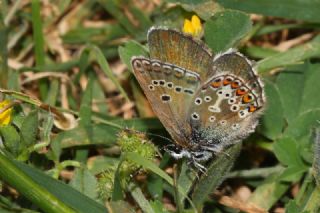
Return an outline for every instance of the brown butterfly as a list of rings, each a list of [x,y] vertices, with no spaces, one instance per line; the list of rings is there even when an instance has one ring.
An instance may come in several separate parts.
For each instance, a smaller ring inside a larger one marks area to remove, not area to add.
[[[174,143],[165,148],[175,159],[186,157],[195,166],[201,170],[205,170],[201,162],[208,160],[216,153],[221,152],[225,147],[239,142],[253,132],[258,123],[258,118],[261,114],[265,101],[263,85],[256,73],[251,62],[240,53],[233,49],[214,55],[203,42],[183,33],[174,30],[161,28],[151,28],[148,33],[148,41],[150,57],[134,56],[131,61],[135,76],[142,88],[154,111],[174,141]]]

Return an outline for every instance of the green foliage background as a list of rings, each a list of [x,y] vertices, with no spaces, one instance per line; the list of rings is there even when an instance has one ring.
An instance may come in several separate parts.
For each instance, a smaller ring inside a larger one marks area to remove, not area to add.
[[[135,1],[124,0],[68,1],[56,0],[48,3],[37,0],[25,1],[4,1],[0,3],[1,12],[0,31],[0,81],[2,98],[13,100],[15,112],[10,126],[1,126],[0,177],[1,181],[0,206],[2,212],[133,212],[139,209],[144,212],[160,213],[175,210],[179,212],[236,212],[231,207],[247,212],[248,204],[255,206],[253,212],[266,212],[281,208],[288,212],[319,212],[320,200],[319,175],[320,135],[319,131],[320,109],[320,99],[317,95],[320,90],[320,38],[318,33],[320,26],[320,2],[316,0],[259,0],[219,0],[215,1],[205,0],[166,0],[145,9]],[[168,141],[156,135],[168,136],[157,118],[149,118],[147,102],[130,70],[130,57],[137,55],[148,55],[148,48],[145,44],[147,30],[152,26],[163,26],[180,29],[185,19],[196,13],[204,22],[204,41],[216,53],[235,47],[252,59],[257,60],[256,69],[264,82],[267,99],[267,107],[256,132],[244,142],[241,151],[241,144],[229,148],[209,162],[207,175],[198,176],[191,171],[183,160],[174,163],[167,154],[155,159],[156,147],[147,139],[152,139],[158,148]],[[238,180],[253,191],[241,207],[228,206],[212,196],[215,189],[223,189]],[[111,107],[105,99],[120,96],[118,105],[133,104],[137,117],[128,119],[110,114]],[[289,35],[283,42],[301,38],[300,41],[286,49],[277,49],[277,41],[267,39],[273,35],[277,38],[285,32]],[[62,106],[61,89],[66,82],[68,109]],[[125,72],[115,72],[114,62],[119,60],[128,67]],[[79,120],[73,120],[77,125],[72,127],[63,113],[69,113]],[[67,61],[61,59],[61,53],[55,46],[62,47],[70,56]],[[101,76],[107,79],[112,88],[106,89],[101,82]],[[56,121],[71,127],[67,129],[57,129]],[[9,186],[17,190],[19,198],[12,196]],[[63,178],[62,172],[73,172],[69,179]],[[172,176],[164,171],[168,169],[176,169]],[[249,13],[259,14],[259,18],[253,20]],[[165,198],[170,200],[171,208],[164,202]],[[148,137],[140,135],[139,131],[148,133]],[[40,78],[30,79],[30,73]],[[297,193],[290,193],[294,188],[298,188]],[[139,182],[139,175],[145,178]],[[304,34],[308,39],[301,39]]]

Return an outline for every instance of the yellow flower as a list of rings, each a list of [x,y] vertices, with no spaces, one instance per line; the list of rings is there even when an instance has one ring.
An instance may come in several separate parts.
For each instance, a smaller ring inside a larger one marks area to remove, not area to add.
[[[201,37],[203,32],[203,30],[201,22],[198,16],[194,15],[193,15],[191,19],[191,21],[187,19],[184,20],[183,32],[189,34],[190,34],[194,37]]]
[[[0,103],[0,125],[8,125],[10,122],[11,121],[12,107],[10,106],[11,102],[9,100],[5,100],[1,102]]]

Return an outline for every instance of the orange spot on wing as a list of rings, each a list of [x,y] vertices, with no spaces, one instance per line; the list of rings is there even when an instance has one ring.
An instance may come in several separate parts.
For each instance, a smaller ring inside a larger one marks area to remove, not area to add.
[[[211,85],[212,87],[217,88],[221,86],[222,82],[212,82]]]
[[[237,82],[235,81],[231,83],[231,87],[232,89],[236,89],[236,88],[240,87],[239,82]]]
[[[249,112],[253,112],[257,110],[257,107],[253,106],[255,105],[250,105],[249,108],[248,112],[249,110]]]
[[[212,82],[211,81],[211,86],[215,88],[217,88],[221,86],[222,84],[222,83],[221,79],[218,79],[216,80]]]
[[[245,89],[240,89],[242,88],[236,90],[236,95],[239,96],[245,95],[247,92]]]
[[[253,97],[248,94],[247,94],[243,96],[242,100],[244,103],[248,103],[252,101],[253,99],[251,98]]]
[[[223,84],[225,86],[231,83],[231,80],[229,79],[224,79]]]

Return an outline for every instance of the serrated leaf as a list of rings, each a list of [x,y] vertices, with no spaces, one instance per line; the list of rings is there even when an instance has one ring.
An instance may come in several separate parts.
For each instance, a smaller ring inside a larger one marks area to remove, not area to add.
[[[38,112],[39,111],[35,110],[29,113],[24,120],[21,126],[20,132],[21,140],[25,145],[26,147],[30,147],[30,146],[35,144],[38,131],[38,124],[39,126],[38,117]]]
[[[226,11],[216,13],[216,14],[205,23],[205,28],[204,34],[205,40],[208,45],[213,51],[215,53],[222,52],[232,47],[236,47],[241,39],[248,34],[251,29],[252,24],[248,15],[239,11],[226,10]]]

